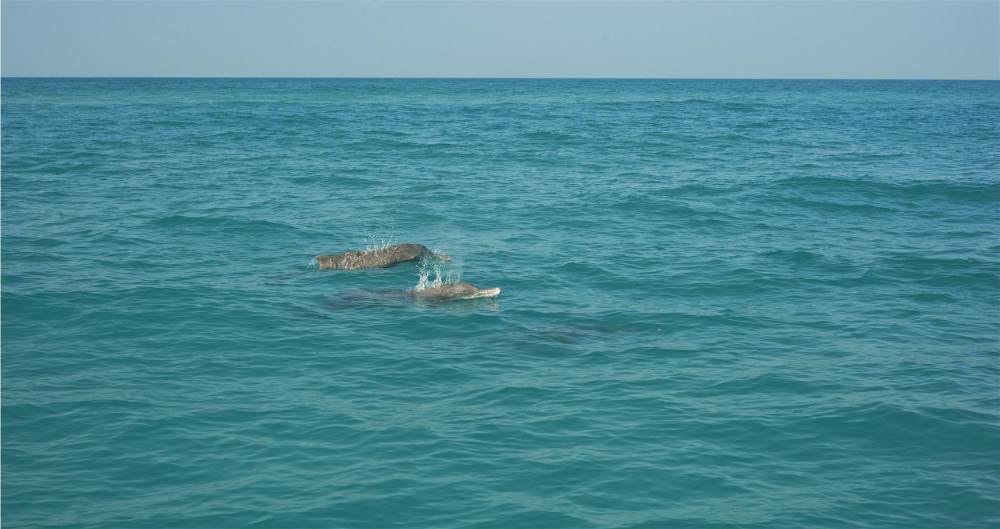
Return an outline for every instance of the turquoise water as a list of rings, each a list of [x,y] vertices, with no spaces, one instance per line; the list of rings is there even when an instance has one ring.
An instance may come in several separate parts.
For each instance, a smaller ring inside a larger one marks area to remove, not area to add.
[[[117,80],[3,79],[2,113],[2,467],[3,523],[10,528],[411,528],[979,528],[1000,525],[1000,82],[444,80]],[[438,270],[409,263],[378,271],[317,271],[313,255],[412,241],[456,257]],[[422,274],[504,289],[501,298],[428,305],[385,293],[415,287]]]

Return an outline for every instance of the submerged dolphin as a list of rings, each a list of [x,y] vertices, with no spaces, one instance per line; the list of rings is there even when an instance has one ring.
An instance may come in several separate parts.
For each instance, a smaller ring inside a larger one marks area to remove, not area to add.
[[[493,288],[481,289],[469,283],[461,283],[446,284],[425,288],[421,290],[411,290],[406,293],[418,299],[423,299],[433,301],[445,301],[461,299],[490,298],[499,296],[501,292],[501,288]]]
[[[423,288],[425,289],[377,291],[356,290],[348,291],[327,300],[325,304],[328,308],[337,309],[354,309],[368,307],[395,306],[414,302],[438,305],[458,300],[464,300],[480,298],[496,298],[501,292],[501,288],[480,289],[468,283],[457,283]]]
[[[424,245],[416,244],[399,244],[380,249],[359,251],[350,251],[338,254],[321,255],[315,257],[320,269],[341,269],[348,270],[378,267],[388,267],[398,263],[431,257],[450,262],[450,256],[434,253]]]

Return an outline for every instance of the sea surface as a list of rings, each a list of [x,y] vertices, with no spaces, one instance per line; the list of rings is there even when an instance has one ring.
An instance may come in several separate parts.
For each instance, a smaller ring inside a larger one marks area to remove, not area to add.
[[[2,523],[12,529],[318,528],[567,529],[606,528],[983,528],[1000,526],[1000,82],[613,80],[257,79],[3,79],[2,84]],[[314,255],[416,242],[454,257],[453,263],[406,263],[378,270],[319,271]],[[500,298],[426,304],[400,294],[425,279],[503,288]]]

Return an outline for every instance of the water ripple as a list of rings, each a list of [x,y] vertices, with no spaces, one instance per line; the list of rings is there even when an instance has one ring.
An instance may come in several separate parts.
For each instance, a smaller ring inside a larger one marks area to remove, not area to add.
[[[901,527],[984,527],[996,524],[1000,503],[997,301],[1000,273],[995,125],[1000,111],[996,83],[774,81],[237,79],[3,79],[3,493],[5,523],[18,528],[307,527]],[[402,294],[422,278],[417,264],[354,272],[319,271],[310,261],[318,254],[406,241],[421,242],[456,259],[441,275],[505,289],[500,299],[447,304],[420,303]]]

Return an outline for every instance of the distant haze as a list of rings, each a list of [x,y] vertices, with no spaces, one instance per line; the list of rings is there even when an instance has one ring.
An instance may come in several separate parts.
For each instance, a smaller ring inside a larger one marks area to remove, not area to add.
[[[2,6],[2,73],[6,76],[270,76],[371,77],[559,77],[1000,79],[1000,2],[906,2],[536,2],[97,2],[3,1]]]

